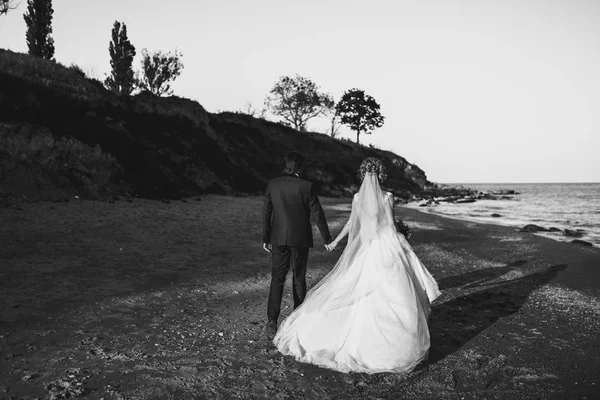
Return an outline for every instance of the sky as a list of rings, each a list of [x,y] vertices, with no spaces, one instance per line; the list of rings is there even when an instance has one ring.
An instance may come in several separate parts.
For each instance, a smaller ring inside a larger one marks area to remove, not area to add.
[[[594,0],[314,0],[292,1],[270,0],[172,0],[168,2],[152,0],[54,0],[53,36],[56,48],[55,59],[64,65],[78,64],[87,74],[103,80],[110,68],[108,48],[113,21],[124,22],[138,54],[133,66],[139,70],[142,49],[182,52],[184,70],[173,86],[176,95],[197,100],[209,112],[244,110],[249,102],[259,111],[269,90],[280,76],[300,75],[309,78],[337,101],[347,89],[357,88],[376,98],[386,123],[370,135],[361,135],[361,142],[395,152],[423,169],[431,181],[444,183],[600,182],[600,1]],[[18,8],[0,19],[0,48],[26,53],[24,14],[27,0],[17,0]],[[309,121],[308,129],[325,133],[330,123],[323,118]],[[344,126],[340,136],[355,140],[355,134]]]

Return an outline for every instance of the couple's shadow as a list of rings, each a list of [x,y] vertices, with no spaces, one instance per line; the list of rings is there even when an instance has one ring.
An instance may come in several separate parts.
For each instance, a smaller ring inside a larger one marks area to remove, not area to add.
[[[538,288],[552,280],[561,271],[568,267],[566,263],[532,271],[528,271],[522,267],[527,261],[520,260],[501,267],[484,269],[442,279],[437,281],[442,291],[454,288],[467,291],[476,291],[433,306],[429,322],[431,345],[428,359],[416,369],[420,369],[439,361],[455,352],[498,320],[517,312],[524,304],[530,294]]]

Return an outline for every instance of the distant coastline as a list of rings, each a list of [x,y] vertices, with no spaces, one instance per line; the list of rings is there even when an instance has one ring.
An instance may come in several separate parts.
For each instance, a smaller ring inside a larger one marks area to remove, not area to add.
[[[578,244],[590,243],[595,246],[600,246],[600,205],[597,200],[600,196],[600,183],[483,183],[479,184],[469,183],[442,184],[440,187],[454,187],[471,194],[449,201],[447,197],[418,198],[408,203],[407,207],[452,218],[513,227],[561,241],[574,242]]]

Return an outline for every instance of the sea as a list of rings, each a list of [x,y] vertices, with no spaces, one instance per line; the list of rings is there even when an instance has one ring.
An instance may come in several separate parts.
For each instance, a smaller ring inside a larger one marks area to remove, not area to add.
[[[411,202],[406,206],[427,212],[458,219],[509,226],[522,227],[528,224],[535,224],[548,229],[552,227],[559,228],[563,232],[544,232],[538,234],[560,241],[570,241],[575,238],[564,235],[564,229],[578,230],[583,234],[579,239],[590,242],[596,246],[600,246],[600,183],[480,183],[476,184],[448,184],[448,186],[468,188],[486,193],[508,190],[514,190],[520,194],[510,195],[511,199],[493,200],[478,200],[473,203],[448,203],[442,202],[438,205],[419,207],[425,201]],[[494,213],[502,215],[500,217],[491,217]]]

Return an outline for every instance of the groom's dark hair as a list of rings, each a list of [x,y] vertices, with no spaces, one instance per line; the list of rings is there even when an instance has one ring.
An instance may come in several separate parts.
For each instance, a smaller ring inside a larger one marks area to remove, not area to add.
[[[283,161],[283,174],[287,174],[292,175],[290,174],[298,173],[303,164],[305,159],[305,155],[295,151],[293,151],[288,153],[285,157]]]

